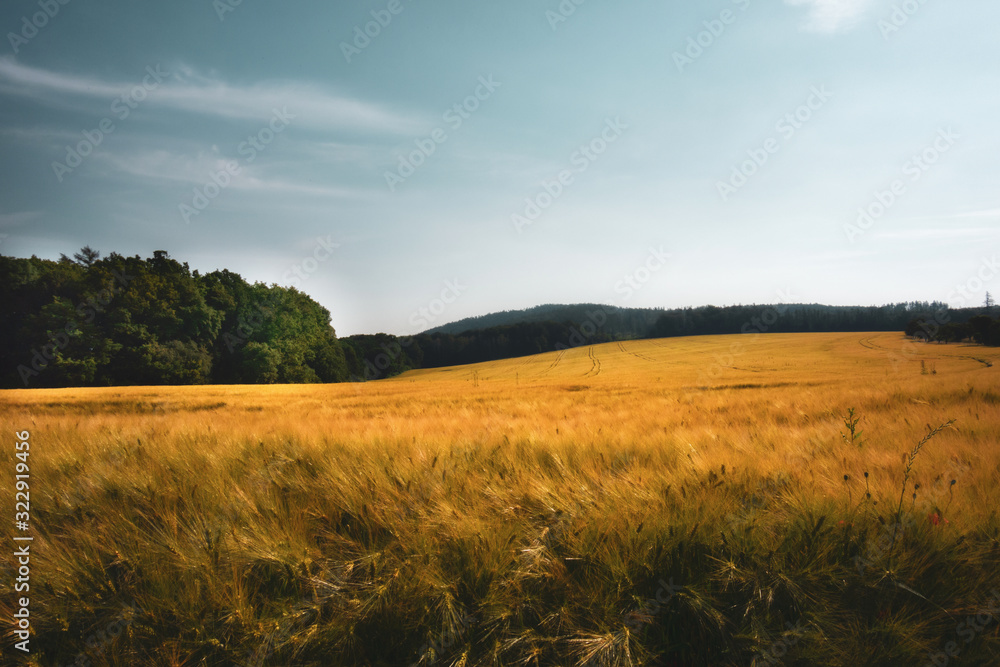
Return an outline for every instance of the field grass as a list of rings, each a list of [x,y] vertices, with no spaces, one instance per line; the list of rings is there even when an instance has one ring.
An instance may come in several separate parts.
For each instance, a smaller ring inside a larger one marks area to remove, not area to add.
[[[607,344],[460,368],[418,371],[379,383],[315,386],[122,388],[0,391],[0,413],[8,433],[31,431],[33,654],[19,665],[172,665],[855,665],[1000,665],[1000,368],[1000,351],[970,346],[914,345],[895,334],[796,334],[691,338]],[[12,444],[1,453],[4,516],[14,517]],[[0,595],[0,615],[12,618],[15,594]],[[3,655],[12,657],[13,629],[8,624]],[[859,420],[853,440],[845,423],[852,411]],[[6,544],[12,544],[13,521],[4,521]],[[934,428],[954,423],[914,449]],[[5,580],[13,579],[11,559],[4,559]]]

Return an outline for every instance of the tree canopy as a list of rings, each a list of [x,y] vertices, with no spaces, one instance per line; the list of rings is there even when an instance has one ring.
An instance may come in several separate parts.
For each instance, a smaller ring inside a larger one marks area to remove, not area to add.
[[[159,250],[151,258],[127,257],[113,253],[104,258],[87,246],[71,259],[64,255],[57,261],[0,257],[0,298],[6,318],[0,334],[4,386],[38,387],[226,383],[276,383],[335,382],[347,379],[346,359],[326,309],[296,289],[247,283],[240,275],[224,270],[201,275]]]

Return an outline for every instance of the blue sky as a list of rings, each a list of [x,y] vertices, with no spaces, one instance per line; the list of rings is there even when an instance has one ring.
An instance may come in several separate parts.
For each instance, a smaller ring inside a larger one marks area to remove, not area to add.
[[[792,301],[855,305],[926,299],[973,306],[992,288],[1000,217],[1000,67],[1000,4],[983,0],[949,3],[938,0],[721,0],[699,3],[586,0],[291,2],[184,0],[166,3],[95,0],[8,0],[0,12],[0,252],[54,258],[84,246],[144,257],[161,248],[203,272],[228,267],[250,280],[297,286],[330,309],[337,333],[410,332],[463,317],[547,303],[589,302],[648,307]]]

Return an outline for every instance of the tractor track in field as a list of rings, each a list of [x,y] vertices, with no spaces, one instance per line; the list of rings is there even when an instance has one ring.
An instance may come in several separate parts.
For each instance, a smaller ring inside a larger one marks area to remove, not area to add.
[[[515,374],[515,377],[519,379],[519,374],[520,370],[523,370],[533,362],[533,355],[529,355],[524,357],[515,364],[513,364],[508,368],[506,372]]]
[[[867,349],[874,350],[885,350],[872,342],[874,340],[870,337],[867,338],[863,338],[859,340],[860,345],[861,345]]]
[[[546,369],[542,371],[539,375],[546,375],[557,367],[562,360],[565,355],[567,350],[561,350],[557,355],[552,363]]]
[[[973,361],[977,362],[986,368],[990,368],[994,365],[991,361],[974,356],[964,355],[942,355],[942,356]],[[890,352],[889,349],[874,343],[873,338],[869,337],[870,338],[864,338],[859,341],[861,345],[867,349],[876,350],[886,352]]]
[[[630,355],[648,362],[655,362],[656,360],[641,354],[632,351],[626,348],[623,343],[619,341],[617,344],[618,348],[623,352]]]
[[[595,355],[593,345],[588,350],[588,355],[592,362],[591,370],[584,374],[584,377],[595,377],[601,373],[601,363],[598,357]]]
[[[534,362],[534,355],[526,355],[516,364],[512,366],[512,369],[517,370],[521,369],[526,366]]]

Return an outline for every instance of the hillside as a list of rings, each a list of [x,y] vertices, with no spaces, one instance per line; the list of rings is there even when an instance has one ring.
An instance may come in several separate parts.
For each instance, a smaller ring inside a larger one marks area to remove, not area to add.
[[[1000,328],[987,319],[981,326],[957,326],[975,316],[983,309],[954,310],[941,303],[912,302],[877,306],[832,306],[808,304],[743,305],[723,307],[708,306],[667,310],[624,309],[593,304],[549,305],[518,311],[506,311],[464,320],[419,335],[398,337],[387,334],[352,336],[342,340],[351,379],[377,380],[414,369],[443,367],[505,359],[615,341],[704,335],[878,331],[906,332],[956,343],[969,339],[988,344],[1000,342],[1000,335],[985,335],[988,327]]]
[[[609,335],[621,338],[639,338],[645,336],[657,319],[663,313],[662,309],[625,308],[596,304],[546,304],[527,309],[502,311],[464,319],[427,330],[426,334],[440,333],[459,334],[469,331],[526,323],[549,322],[561,323],[566,322],[578,325],[602,316],[608,321],[602,328]]]
[[[614,339],[637,339],[676,336],[739,333],[751,327],[764,331],[786,333],[866,331],[902,331],[913,318],[944,312],[953,320],[963,321],[984,310],[973,308],[955,310],[940,302],[910,302],[871,306],[846,306],[794,303],[732,305],[722,307],[711,305],[680,308],[623,308],[599,304],[543,305],[528,309],[502,311],[464,319],[427,330],[424,334],[441,333],[455,335],[503,326],[543,322],[569,323],[579,326],[587,322],[603,321],[601,331]],[[769,318],[763,327],[758,323],[765,314]]]

